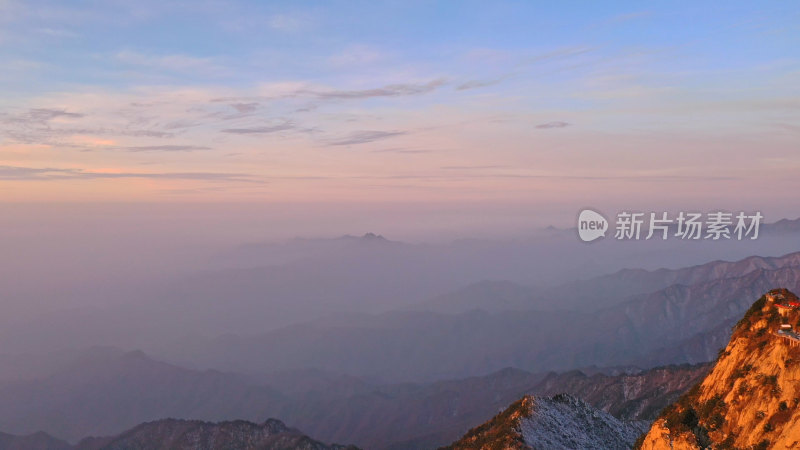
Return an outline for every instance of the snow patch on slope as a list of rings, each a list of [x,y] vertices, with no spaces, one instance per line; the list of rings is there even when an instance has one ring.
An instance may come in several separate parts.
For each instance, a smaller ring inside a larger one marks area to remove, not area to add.
[[[535,449],[587,449],[609,450],[616,449],[630,449],[637,438],[647,430],[648,426],[647,422],[624,422],[603,411],[593,408],[581,400],[566,394],[560,394],[549,398],[543,397],[534,397],[530,416],[520,419],[520,431],[526,444]]]

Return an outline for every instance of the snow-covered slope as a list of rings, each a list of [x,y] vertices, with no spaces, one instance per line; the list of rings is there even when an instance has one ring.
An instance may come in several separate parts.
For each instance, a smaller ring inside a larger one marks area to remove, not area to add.
[[[560,394],[552,397],[527,396],[516,402],[486,423],[471,430],[461,439],[447,448],[455,450],[492,448],[515,449],[542,449],[553,450],[596,449],[601,450],[630,449],[636,440],[647,428],[647,422],[623,422],[603,411],[594,408],[583,401],[566,394]]]
[[[520,430],[525,444],[535,449],[629,449],[635,441],[647,428],[646,422],[623,422],[603,411],[594,408],[581,400],[566,394],[560,394],[549,398],[535,397],[532,402],[531,415],[520,419]]]

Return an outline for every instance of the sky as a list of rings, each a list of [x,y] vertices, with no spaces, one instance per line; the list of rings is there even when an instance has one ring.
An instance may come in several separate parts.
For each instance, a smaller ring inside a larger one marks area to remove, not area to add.
[[[797,215],[800,153],[800,6],[787,1],[665,2],[506,2],[326,1],[322,2],[170,1],[0,1],[0,203],[123,203],[127,202],[363,205],[364,212],[376,205],[428,205],[410,215],[421,221],[434,205],[472,211],[473,220],[488,212],[512,215],[521,208],[538,208],[571,220],[579,207],[662,209],[719,208],[766,211],[774,218]]]

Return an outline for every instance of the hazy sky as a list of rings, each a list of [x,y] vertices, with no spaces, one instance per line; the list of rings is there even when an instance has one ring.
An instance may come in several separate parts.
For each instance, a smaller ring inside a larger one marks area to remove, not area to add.
[[[0,0],[0,201],[192,201],[414,203],[564,205],[570,216],[576,207],[603,204],[663,207],[771,208],[779,215],[795,216],[800,163],[800,7],[787,1],[665,2],[389,2],[57,1]]]

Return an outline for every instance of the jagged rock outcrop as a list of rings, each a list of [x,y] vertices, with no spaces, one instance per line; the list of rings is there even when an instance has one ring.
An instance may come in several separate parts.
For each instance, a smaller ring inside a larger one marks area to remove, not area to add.
[[[800,314],[797,297],[784,288],[771,291],[756,301],[735,327],[730,341],[705,379],[663,412],[639,442],[637,448],[646,450],[715,448],[720,449],[767,449],[800,448],[800,336],[794,333],[800,326]]]
[[[596,409],[581,400],[566,394],[560,394],[552,397],[525,396],[489,421],[471,430],[460,440],[445,448],[449,450],[480,449],[546,449],[550,450],[573,449],[629,449],[637,437],[647,426],[641,422],[627,422],[618,420],[606,412]]]

